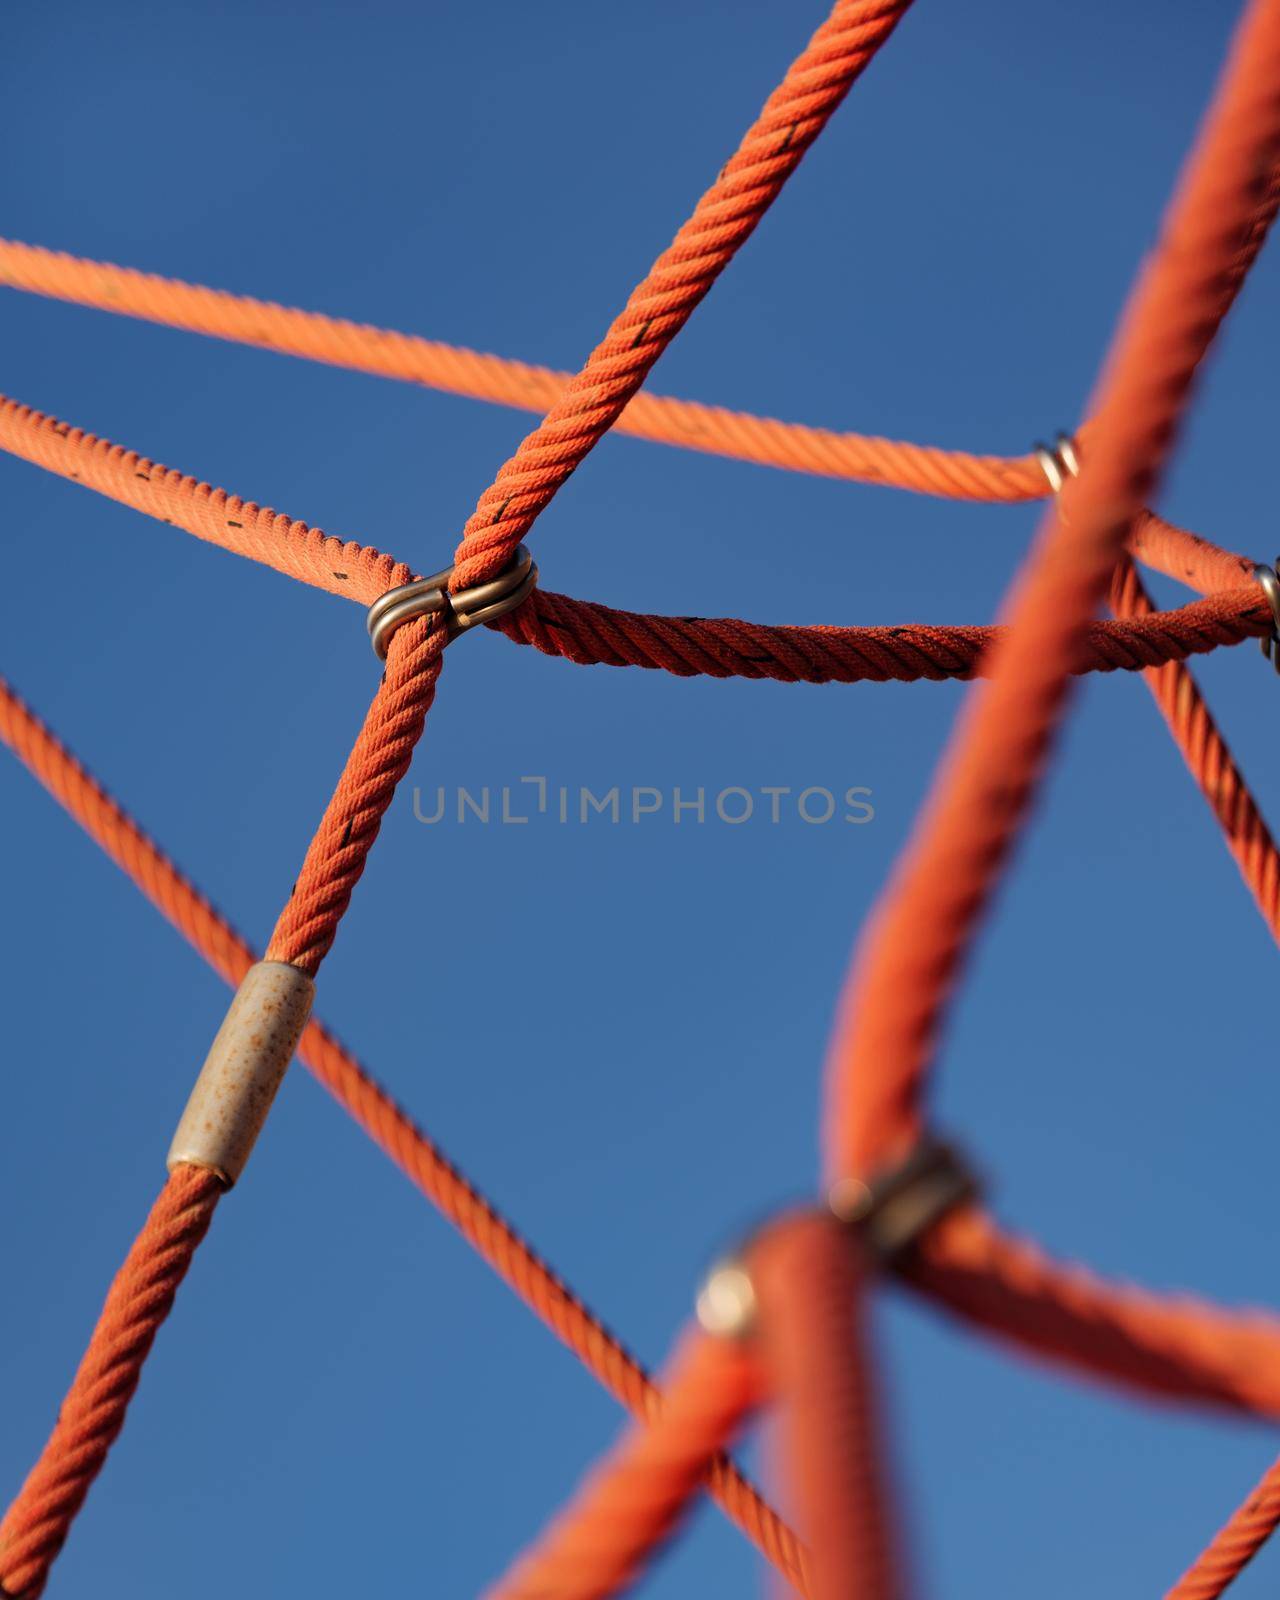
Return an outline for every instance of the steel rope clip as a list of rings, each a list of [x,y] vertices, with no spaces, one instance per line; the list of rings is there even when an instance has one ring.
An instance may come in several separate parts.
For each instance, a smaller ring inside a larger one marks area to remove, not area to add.
[[[1261,563],[1254,565],[1253,575],[1263,590],[1272,611],[1272,626],[1269,634],[1261,638],[1259,642],[1263,655],[1271,661],[1275,671],[1280,675],[1280,558],[1273,568]]]
[[[923,1237],[948,1215],[980,1198],[983,1184],[956,1146],[926,1134],[900,1162],[865,1181],[853,1178],[837,1180],[826,1194],[826,1211],[857,1236],[870,1262],[883,1272],[902,1267]],[[757,1228],[735,1249],[714,1262],[698,1287],[694,1309],[703,1331],[717,1337],[744,1339],[755,1333],[759,1306],[750,1263],[752,1249],[765,1229]]]
[[[1037,440],[1033,446],[1033,453],[1047,480],[1051,494],[1058,495],[1068,478],[1079,476],[1080,466],[1080,450],[1077,442],[1071,435],[1059,431],[1052,446]]]
[[[510,563],[492,579],[452,593],[448,587],[454,567],[388,590],[368,610],[367,627],[376,656],[385,661],[392,634],[406,622],[425,615],[441,615],[448,639],[481,624],[494,621],[518,607],[537,584],[538,570],[526,545],[518,546]]]
[[[853,1178],[838,1180],[828,1192],[828,1205],[835,1217],[857,1230],[869,1255],[883,1268],[901,1262],[921,1238],[948,1213],[979,1198],[982,1183],[955,1146],[931,1136],[923,1137],[902,1161],[865,1181]]]

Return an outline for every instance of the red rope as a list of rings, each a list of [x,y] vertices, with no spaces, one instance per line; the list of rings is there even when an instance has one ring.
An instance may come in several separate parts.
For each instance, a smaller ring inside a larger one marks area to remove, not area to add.
[[[555,405],[573,375],[356,322],[314,313],[0,238],[0,284],[69,302],[355,370],[425,385],[438,390],[543,413]],[[613,432],[784,469],[899,487],[957,499],[1014,502],[1045,496],[1049,485],[1035,456],[979,455],[780,421],[640,390],[613,423]]]
[[[910,0],[836,0],[830,16],[792,66],[686,223],[635,290],[601,342],[543,420],[502,467],[465,526],[455,557],[454,585],[462,588],[500,571],[547,504],[638,392],[650,370],[754,229],[852,86],[906,11]]]
[[[175,1294],[206,1231],[222,1191],[219,1178],[202,1168],[178,1167],[169,1178],[110,1289],[85,1354],[44,1449],[0,1525],[0,1588],[15,1600],[32,1600],[42,1592],[50,1567],[66,1539],[69,1528],[122,1427],[147,1354],[174,1301]]]
[[[1213,106],[1168,213],[1161,241],[1140,277],[1101,381],[1083,475],[1068,484],[1021,574],[1006,610],[1009,629],[992,656],[992,680],[969,698],[930,802],[892,884],[864,931],[844,999],[830,1060],[827,1162],[831,1178],[868,1171],[908,1150],[920,1133],[920,1096],[950,992],[1038,784],[1084,637],[1135,519],[1150,496],[1188,397],[1195,372],[1239,284],[1240,243],[1264,203],[1280,140],[1280,4],[1257,0],[1248,9]]]
[[[983,674],[1001,631],[998,627],[910,624],[871,627],[781,626],[726,619],[664,616],[629,612],[538,589],[522,607],[497,625],[513,640],[581,664],[633,665],[672,673],[794,682],[935,681]],[[218,489],[12,401],[0,400],[0,448],[201,538],[312,585],[368,606],[389,588],[415,576],[408,566],[369,546],[328,536],[321,530]],[[1270,628],[1271,613],[1246,560],[1147,513],[1135,525],[1131,545],[1142,561],[1208,593],[1206,599],[1175,610],[1111,622],[1089,622],[1077,666],[1079,670],[1135,670],[1260,636]]]
[[[487,1600],[603,1600],[628,1585],[668,1538],[694,1498],[712,1466],[760,1396],[755,1361],[734,1344],[693,1333],[679,1347],[665,1382],[665,1399],[646,1425],[632,1428],[542,1536],[487,1593]]]
[[[1253,0],[1217,100],[1115,346],[1087,439],[1085,477],[1068,488],[1014,594],[1006,630],[760,628],[736,622],[639,616],[541,594],[503,626],[513,637],[569,658],[749,677],[832,679],[993,674],[990,690],[971,701],[936,799],[856,970],[833,1055],[832,1173],[865,1171],[905,1150],[919,1131],[919,1095],[950,987],[1029,804],[1074,672],[1142,667],[1273,931],[1280,889],[1277,850],[1180,658],[1267,629],[1269,615],[1244,562],[1142,512],[1176,428],[1196,366],[1262,243],[1280,197],[1280,2]],[[754,226],[875,49],[890,33],[906,3],[841,0],[698,208],[546,419],[503,468],[464,531],[455,586],[490,575],[640,387],[648,371]],[[905,1271],[932,1294],[1043,1354],[1158,1392],[1210,1398],[1274,1414],[1280,1406],[1276,1324],[1172,1305],[1054,1266],[971,1210],[949,1218],[924,1241]],[[815,1594],[886,1596],[894,1589],[880,1495],[867,1459],[869,1398],[853,1308],[861,1286],[847,1241],[832,1222],[784,1224],[777,1259],[762,1256],[771,1359],[789,1404],[791,1459],[817,1547]],[[753,1369],[741,1351],[698,1340],[663,1409],[643,1373],[610,1346],[618,1381],[654,1426],[633,1437],[500,1593],[602,1597],[628,1581],[671,1528],[703,1477],[766,1546],[793,1538],[717,1452],[756,1396]],[[219,1196],[211,1175],[178,1169],[122,1268],[48,1446],[0,1529],[0,1585],[34,1596],[122,1422],[145,1356]],[[423,620],[396,636],[386,673],[267,952],[315,972],[327,951],[427,715],[439,671],[442,636]],[[223,544],[353,598],[374,597],[409,571],[374,551],[332,540],[6,403],[0,410],[0,444]],[[1276,1468],[1172,1593],[1185,1600],[1222,1591],[1280,1520]],[[366,1125],[390,1128],[464,1212],[473,1198],[486,1228],[485,1205],[351,1063]],[[1136,553],[1211,593],[1178,613],[1156,614],[1122,550],[1126,538]],[[142,849],[140,864],[193,932],[234,968],[241,949],[204,902],[187,903]],[[498,1237],[581,1334],[599,1327],[499,1222]],[[1094,624],[1091,614],[1117,561],[1116,625]],[[61,770],[55,755],[51,776],[93,810],[93,782]],[[105,816],[118,852],[137,847],[127,823]],[[341,1048],[319,1031],[310,1048],[330,1065]]]
[[[1221,828],[1226,843],[1273,937],[1280,941],[1280,861],[1275,842],[1253,796],[1192,677],[1180,663],[1172,662],[1146,672],[1145,678],[1192,775]],[[1112,591],[1112,607],[1121,617],[1136,619],[1150,617],[1155,608],[1132,564],[1126,561],[1118,568]]]
[[[782,1480],[792,1489],[800,1526],[809,1549],[809,1594],[816,1600],[896,1600],[904,1591],[883,1479],[883,1464],[863,1314],[868,1283],[857,1240],[831,1216],[813,1213],[790,1216],[772,1225],[751,1251],[751,1270],[759,1294],[762,1354],[782,1416],[781,1445]]]
[[[1251,1561],[1280,1524],[1280,1461],[1270,1467],[1246,1502],[1238,1509],[1187,1571],[1167,1593],[1164,1600],[1216,1600]]]
[[[569,1348],[613,1397],[638,1418],[649,1416],[659,1403],[659,1391],[629,1351],[449,1158],[411,1119],[322,1022],[311,1020],[299,1044],[299,1057],[329,1093],[535,1314]],[[249,945],[6,683],[0,678],[0,740],[228,984],[236,986],[258,957]],[[730,1461],[715,1464],[708,1489],[724,1511],[784,1575],[799,1583],[801,1551],[793,1533]]]
[[[404,626],[393,636],[383,678],[338,783],[310,845],[287,904],[281,914],[266,952],[266,959],[290,963],[314,975],[330,947],[397,786],[406,773],[434,697],[445,634],[429,616]]]

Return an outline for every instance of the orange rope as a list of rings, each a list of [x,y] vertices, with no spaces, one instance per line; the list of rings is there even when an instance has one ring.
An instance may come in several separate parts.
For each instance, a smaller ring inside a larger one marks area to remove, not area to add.
[[[1167,1593],[1164,1600],[1216,1600],[1245,1568],[1280,1524],[1280,1461],[1270,1467],[1246,1502],[1238,1509],[1187,1571]]]
[[[387,669],[268,946],[268,958],[293,963],[313,975],[327,953],[398,782],[406,772],[434,694],[444,635],[433,616],[404,625],[392,639]],[[860,70],[889,32],[908,0],[887,6],[862,0],[837,0],[833,25],[820,34],[768,104],[776,110],[787,104],[792,115],[786,142],[794,151],[765,155],[750,135],[738,170],[732,162],[662,262],[663,271],[678,277],[683,248],[702,235],[702,286],[653,282],[665,299],[633,340],[634,389],[749,233]],[[614,419],[628,395],[626,378],[614,382],[619,405],[598,407],[589,432],[580,435],[576,447],[580,460]],[[67,1438],[54,1432],[41,1466],[55,1475],[69,1471]],[[206,518],[217,499],[199,486],[174,486],[162,473],[157,498],[183,492],[198,502]],[[454,573],[456,585],[485,574],[487,544],[467,573]],[[606,341],[587,365],[600,378],[609,359]],[[754,174],[755,196],[742,205],[738,179]],[[572,467],[545,479],[542,507]],[[526,445],[522,455],[559,420],[555,412]],[[101,466],[118,477],[121,465],[108,448]],[[569,386],[581,410],[583,384]],[[725,205],[737,219],[726,233]],[[642,287],[632,302],[638,305],[647,291]]]
[[[1171,662],[1143,674],[1196,783],[1220,825],[1228,847],[1273,937],[1280,941],[1280,855],[1266,823],[1190,672],[1181,663]],[[1117,570],[1112,592],[1112,608],[1123,618],[1146,618],[1156,610],[1133,566],[1126,560]]]
[[[32,1600],[42,1592],[50,1566],[63,1545],[72,1522],[121,1429],[147,1355],[210,1221],[223,1189],[215,1173],[191,1167],[178,1167],[170,1176],[111,1287],[86,1352],[41,1455],[0,1525],[0,1588],[15,1600]]]
[[[760,1302],[761,1341],[772,1390],[783,1410],[781,1460],[809,1549],[810,1593],[814,1600],[894,1600],[904,1592],[881,1472],[876,1413],[862,1314],[868,1283],[857,1240],[828,1213],[791,1215],[770,1227],[751,1252],[751,1270]]]
[[[1032,1355],[1076,1374],[1102,1379],[1148,1397],[1209,1403],[1240,1412],[1280,1419],[1280,1316],[1259,1310],[1225,1313],[1187,1295],[1156,1295],[1125,1283],[1107,1282],[1082,1266],[1057,1262],[1032,1243],[1004,1232],[984,1213],[972,1207],[935,1224],[898,1272],[928,1299]]]
[[[666,1541],[746,1415],[759,1401],[758,1370],[749,1355],[736,1344],[695,1332],[684,1336],[666,1378],[664,1402],[645,1426],[632,1427],[603,1463],[594,1470],[564,1511],[487,1594],[487,1600],[602,1600],[626,1587]]]
[[[0,238],[0,284],[64,301],[308,359],[537,412],[547,412],[560,397],[572,374],[372,326]],[[1050,488],[1036,456],[982,455],[785,422],[695,402],[638,391],[612,425],[618,433],[764,465],[964,500],[1013,503],[1044,497]],[[1242,279],[1263,243],[1280,199],[1280,168],[1276,168],[1233,273]]]
[[[628,612],[538,589],[523,606],[496,625],[513,640],[581,664],[633,665],[687,675],[815,682],[939,680],[985,673],[999,627],[914,624],[871,627],[803,627]],[[288,516],[265,509],[19,404],[0,398],[0,448],[212,543],[364,606],[414,575],[409,567],[372,547],[339,540]],[[1207,598],[1176,610],[1120,621],[1090,622],[1082,647],[1079,670],[1134,670],[1266,634],[1272,615],[1246,560],[1147,513],[1134,529],[1131,543],[1143,562],[1207,592]]]
[[[384,675],[339,781],[306,854],[296,882],[267,947],[266,959],[290,963],[314,976],[332,942],[397,785],[407,771],[435,694],[445,634],[436,617],[428,616],[401,627],[392,638]]]
[[[1161,1396],[1218,1403],[1272,1417],[1280,1416],[1280,1320],[1259,1314],[1241,1316],[1101,1282],[1079,1268],[1057,1266],[1030,1245],[1005,1239],[984,1219],[954,1217],[933,1231],[910,1270],[914,1282],[959,1314],[1073,1370]],[[610,1392],[638,1417],[649,1414],[655,1392],[643,1369],[457,1169],[390,1099],[323,1025],[313,1021],[298,1053],[328,1090]],[[254,953],[34,715],[0,681],[0,737],[228,983],[237,984],[255,959]],[[800,1557],[795,1537],[727,1462],[712,1479],[712,1492],[729,1514],[793,1581],[798,1581]]]
[[[1201,358],[1263,241],[1280,199],[1280,0],[1253,0],[1155,256],[1140,281],[1101,386],[1082,480],[1069,486],[1015,589],[1007,629],[790,629],[637,615],[540,594],[502,626],[515,639],[570,658],[724,675],[815,680],[993,674],[992,688],[969,703],[935,800],[855,967],[833,1053],[829,1166],[834,1175],[869,1170],[905,1151],[919,1131],[918,1097],[951,985],[1033,793],[1074,672],[1141,667],[1271,929],[1277,932],[1280,862],[1270,834],[1180,658],[1269,628],[1267,609],[1244,561],[1144,512]],[[606,1595],[625,1584],[668,1532],[702,1479],[797,1582],[804,1558],[793,1537],[719,1451],[756,1396],[756,1372],[741,1350],[699,1339],[684,1353],[666,1406],[639,1369],[321,1027],[303,1041],[320,1076],[508,1278],[653,1426],[633,1437],[497,1593],[507,1597]],[[458,548],[457,588],[492,574],[627,404],[900,16],[908,0],[840,0],[715,183],[584,367],[482,497]],[[1159,1393],[1280,1412],[1280,1324],[1120,1290],[1050,1262],[970,1208],[939,1224],[903,1269],[918,1287],[1042,1354]],[[860,1288],[855,1259],[836,1224],[809,1218],[779,1230],[777,1258],[763,1257],[771,1359],[788,1402],[797,1483],[818,1547],[815,1594],[887,1596],[894,1587],[879,1493],[866,1459],[869,1405],[853,1310]],[[51,1439],[0,1529],[0,1587],[34,1597],[122,1423],[144,1359],[221,1192],[212,1175],[178,1168],[119,1274]],[[444,638],[425,618],[397,634],[383,680],[267,950],[313,974],[325,956],[432,703]],[[410,571],[375,551],[330,539],[6,402],[0,405],[0,445],[225,546],[366,604]],[[311,354],[343,346],[345,363],[375,370],[369,344],[397,337],[0,242],[0,275],[28,272],[28,286],[74,300],[120,293],[135,313]],[[783,463],[840,459],[842,476],[902,470],[937,492],[972,495],[985,471],[990,498],[1029,497],[1028,462],[922,452],[642,397],[629,413],[655,438],[704,427],[701,446]],[[0,695],[0,724],[69,805],[93,813],[112,851],[223,971],[252,958],[247,949],[16,699]],[[1181,1600],[1221,1593],[1280,1520],[1280,1464],[1175,1589]],[[1175,613],[1156,613],[1124,552],[1124,545],[1209,594]],[[430,352],[495,372],[512,364],[404,340],[387,370]],[[1116,625],[1091,619],[1114,567]],[[276,331],[242,326],[257,314]]]
[[[982,625],[903,624],[862,627],[766,625],[731,619],[672,617],[624,611],[537,590],[525,604],[493,626],[515,641],[578,663],[660,669],[683,677],[699,675],[794,682],[934,681],[989,676],[1002,628]],[[1089,621],[1072,672],[1136,671],[1268,634],[1273,616],[1259,586],[1254,581],[1170,611],[1117,620]]]
[[[669,248],[658,259],[576,377],[570,381],[539,427],[526,437],[483,495],[465,526],[455,557],[455,588],[487,579],[502,568],[542,511],[639,390],[651,368],[752,232],[806,152],[908,7],[909,0],[836,0],[830,15],[788,72]]]
[[[623,1406],[639,1418],[648,1417],[659,1402],[658,1390],[635,1358],[318,1019],[310,1021],[299,1044],[299,1056],[323,1086],[476,1251]],[[123,871],[228,985],[237,986],[257,957],[251,947],[1,678],[0,738],[48,792]],[[794,1534],[727,1459],[716,1466],[709,1490],[729,1517],[792,1582],[800,1581],[800,1550]]]
[[[414,575],[410,568],[369,547],[343,541],[217,489],[12,400],[0,398],[0,448],[186,532],[319,588],[369,606],[389,588],[408,582]]]
[[[173,1215],[174,1204],[186,1205],[187,1179],[180,1169],[171,1177],[151,1220],[136,1240],[118,1281],[121,1303],[109,1301],[62,1411],[67,1424],[56,1427],[6,1520],[9,1542],[19,1551],[22,1587],[37,1592],[119,1430],[148,1349],[208,1224],[219,1180],[204,1170],[191,1180],[200,1198],[190,1217]],[[405,773],[434,691],[443,633],[424,617],[400,629],[392,641],[387,669],[267,952],[270,959],[292,962],[313,975],[327,952],[400,777]],[[15,1583],[0,1568],[0,1583]]]
[[[945,1006],[976,927],[1029,806],[1062,711],[1080,644],[1133,524],[1153,488],[1189,394],[1196,368],[1226,311],[1241,239],[1261,206],[1280,139],[1280,3],[1255,0],[1247,10],[1215,101],[1168,213],[1161,241],[1142,274],[1116,338],[1093,410],[1096,422],[1082,476],[1067,485],[1015,587],[1007,612],[1009,627],[993,654],[991,682],[969,697],[935,790],[906,856],[860,942],[831,1053],[827,1156],[830,1177],[869,1171],[908,1149],[920,1130],[919,1096]]]
[[[345,319],[336,318],[0,238],[0,284],[64,301],[367,373],[416,383],[441,391],[545,414],[555,404],[573,375]],[[836,478],[898,487],[960,500],[1018,502],[1045,496],[1049,485],[1035,456],[978,455],[787,422],[641,391],[628,402],[612,427],[618,433],[748,462]]]

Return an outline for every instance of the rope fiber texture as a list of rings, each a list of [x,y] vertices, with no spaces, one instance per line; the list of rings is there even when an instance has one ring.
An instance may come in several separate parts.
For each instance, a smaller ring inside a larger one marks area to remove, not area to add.
[[[512,639],[573,660],[785,681],[989,677],[969,698],[929,810],[862,943],[843,1001],[829,1063],[828,1176],[868,1174],[904,1155],[923,1128],[922,1096],[950,990],[1031,802],[1075,673],[1141,669],[1271,931],[1277,933],[1280,861],[1266,825],[1183,662],[1188,655],[1270,632],[1270,611],[1246,561],[1144,511],[1188,398],[1195,370],[1263,243],[1280,201],[1280,0],[1248,4],[1219,91],[1117,336],[1081,440],[1085,468],[1050,513],[997,628],[803,628],[633,614],[541,592],[499,625]],[[814,1548],[812,1559],[722,1452],[735,1427],[763,1398],[761,1370],[745,1348],[696,1335],[681,1349],[665,1399],[626,1352],[318,1022],[299,1051],[328,1088],[642,1423],[493,1595],[545,1600],[616,1593],[651,1558],[703,1482],[792,1582],[823,1600],[852,1592],[883,1600],[901,1588],[874,1451],[867,1358],[858,1321],[863,1271],[846,1235],[829,1221],[787,1219],[772,1235],[760,1265],[768,1364],[787,1419],[785,1459]],[[739,148],[575,378],[0,240],[0,282],[479,396],[551,409],[481,497],[459,544],[455,588],[490,577],[609,427],[748,459],[968,498],[1015,500],[1043,495],[1049,484],[1036,458],[977,457],[800,427],[636,393],[653,365],[755,225],[907,4],[839,0]],[[917,1290],[1044,1358],[1142,1391],[1280,1416],[1280,1322],[1117,1287],[1051,1261],[970,1206],[936,1224],[899,1269]],[[212,1174],[177,1168],[119,1274],[48,1445],[0,1527],[0,1592],[36,1596],[124,1417],[144,1359],[222,1191]],[[0,446],[208,540],[365,605],[414,574],[388,555],[313,530],[8,401],[0,402]],[[327,951],[424,724],[440,671],[443,637],[426,617],[398,631],[384,676],[266,952],[315,974]],[[33,716],[0,684],[0,734],[223,974],[236,982],[253,953]],[[1221,1594],[1280,1520],[1276,1467],[1173,1590],[1178,1600]],[[1130,557],[1189,582],[1203,597],[1173,612],[1155,611]],[[1093,619],[1110,582],[1114,622]]]
[[[1050,749],[1087,628],[1123,552],[1129,529],[1151,495],[1189,396],[1195,373],[1241,281],[1241,244],[1271,200],[1270,176],[1280,153],[1280,5],[1268,0],[1248,7],[1213,104],[1165,218],[1161,237],[1139,278],[1114,341],[1091,413],[1096,421],[1083,474],[1067,484],[1020,574],[1005,611],[1008,629],[992,652],[990,681],[968,700],[915,836],[864,932],[842,1003],[830,1060],[826,1131],[828,1178],[867,1173],[905,1153],[922,1131],[921,1096],[945,1007],[976,929],[1027,813]]]
[[[837,0],[829,16],[770,97],[760,115],[675,238],[634,291],[606,335],[542,421],[501,468],[467,522],[455,555],[454,588],[493,577],[507,562],[536,519],[638,391],[652,367],[750,235],[854,83],[908,8],[909,0]]]
[[[171,327],[539,413],[547,412],[560,398],[572,374],[379,328],[0,238],[0,285]],[[783,469],[914,490],[962,500],[1019,502],[1044,496],[1048,486],[1037,458],[972,454],[759,417],[726,408],[639,391],[627,403],[613,423],[612,432]]]
[[[49,1568],[62,1547],[70,1527],[122,1426],[147,1356],[197,1248],[206,1233],[222,1191],[220,1180],[210,1171],[180,1166],[171,1174],[110,1289],[100,1317],[47,1444],[0,1525],[0,1589],[14,1600],[32,1600],[43,1591]]]
[[[628,1350],[438,1146],[414,1122],[321,1021],[312,1018],[300,1041],[298,1056],[327,1091],[479,1255],[622,1406],[640,1419],[649,1416],[660,1402],[659,1390]],[[0,678],[0,740],[231,988],[235,988],[258,958],[254,950],[4,680]],[[801,1585],[801,1552],[794,1534],[727,1457],[714,1464],[708,1491],[734,1523],[794,1585]]]
[[[487,1593],[486,1600],[602,1600],[626,1587],[667,1540],[742,1421],[759,1401],[760,1385],[755,1360],[736,1344],[693,1332],[680,1345],[665,1383],[665,1399],[646,1423],[631,1428],[609,1457],[594,1470],[567,1508]]]
[[[1002,630],[998,626],[914,624],[864,627],[767,625],[728,619],[662,616],[625,611],[538,589],[522,606],[494,626],[514,641],[580,664],[632,665],[687,676],[697,674],[790,682],[933,681],[983,675]],[[264,508],[17,403],[0,398],[0,448],[220,547],[365,606],[416,575],[409,566],[365,544],[340,540],[289,516]],[[1137,670],[1265,635],[1272,621],[1268,603],[1251,575],[1252,563],[1147,513],[1130,534],[1132,549],[1145,563],[1204,592],[1205,598],[1171,611],[1088,623],[1074,671]]]

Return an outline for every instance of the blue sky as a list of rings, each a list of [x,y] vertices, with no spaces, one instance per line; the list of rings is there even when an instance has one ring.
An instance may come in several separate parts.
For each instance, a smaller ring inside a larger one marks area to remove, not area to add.
[[[955,685],[816,687],[717,682],[567,665],[484,635],[451,651],[428,733],[320,982],[320,1013],[649,1363],[661,1361],[707,1259],[767,1210],[813,1190],[821,1051],[848,948],[908,830],[963,691]],[[819,4],[490,5],[69,4],[0,19],[7,128],[2,233],[560,367],[578,362],[715,171],[823,10]],[[619,1426],[617,1409],[300,1070],[292,1072],[246,1179],[222,1208],[148,1367],[127,1428],[57,1568],[50,1594],[219,1597],[223,1592],[473,1596],[544,1520]],[[1222,56],[1231,6],[919,3],[654,377],[654,388],[828,425],[1011,453],[1074,419]],[[1003,1219],[1108,1272],[1241,1304],[1273,1300],[1274,950],[1138,680],[1091,680],[950,1025],[938,1077],[938,1122],[972,1149]],[[359,612],[5,457],[1,669],[249,936],[263,943],[377,679]],[[6,1020],[1,1487],[14,1490],[43,1439],[107,1285],[161,1180],[170,1131],[226,1001],[219,983],[16,765],[0,763],[0,937]],[[1275,1431],[1226,1417],[1140,1405],[1027,1366],[890,1292],[877,1315],[894,1449],[920,1590],[938,1600],[1159,1594],[1270,1460]],[[6,392],[219,485],[435,569],[526,416],[8,293],[0,299]],[[1036,523],[1034,509],[964,506],[778,473],[619,438],[604,443],[536,527],[536,554],[550,587],[634,608],[805,623],[988,619]],[[1265,255],[1214,358],[1162,508],[1231,548],[1273,556],[1276,260]],[[577,789],[870,788],[868,825],[672,821],[425,825],[437,786],[499,789],[529,776]],[[1264,803],[1280,789],[1276,681],[1249,646],[1196,667]],[[755,1556],[705,1507],[642,1591],[658,1600],[757,1590]],[[1280,1557],[1265,1555],[1238,1594],[1270,1593]]]

